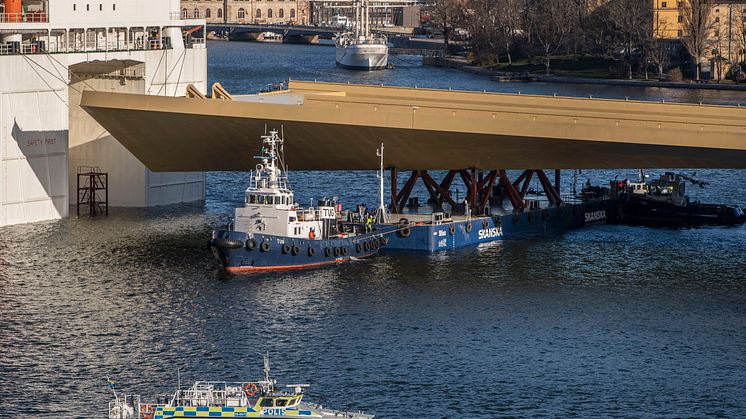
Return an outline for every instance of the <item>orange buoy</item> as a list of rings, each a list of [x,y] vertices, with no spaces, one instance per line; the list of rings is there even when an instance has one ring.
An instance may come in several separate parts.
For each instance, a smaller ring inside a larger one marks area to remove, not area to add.
[[[141,407],[141,416],[146,419],[152,419],[154,416],[155,410],[152,405],[146,404],[142,406]]]
[[[5,17],[4,21],[11,22],[22,22],[23,12],[22,0],[3,0]]]
[[[251,397],[257,394],[258,388],[256,384],[254,383],[246,383],[244,387],[244,391],[247,397]]]

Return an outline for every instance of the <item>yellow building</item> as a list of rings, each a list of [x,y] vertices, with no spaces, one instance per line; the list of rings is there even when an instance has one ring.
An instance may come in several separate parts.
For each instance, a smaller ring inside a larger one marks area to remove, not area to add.
[[[304,25],[308,23],[309,6],[307,0],[185,0],[181,0],[182,18],[199,18],[206,19],[207,23],[224,23],[245,24],[249,23],[266,24],[275,24],[280,23]]]
[[[710,28],[708,32],[708,44],[706,60],[721,64],[714,67],[713,75],[717,77],[716,72],[725,73],[731,64],[743,61],[746,48],[746,0],[712,0],[712,4]],[[683,26],[684,19],[682,8],[684,2],[689,0],[653,0],[653,34],[656,38],[677,40],[686,35]]]

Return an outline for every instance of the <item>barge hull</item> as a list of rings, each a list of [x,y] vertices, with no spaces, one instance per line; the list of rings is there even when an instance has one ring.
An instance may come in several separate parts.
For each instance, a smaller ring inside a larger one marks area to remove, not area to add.
[[[472,246],[503,240],[537,237],[560,233],[594,224],[603,224],[616,215],[617,203],[612,199],[602,199],[595,201],[570,204],[510,214],[504,214],[485,217],[476,217],[469,220],[461,220],[439,224],[412,224],[408,226],[387,224],[380,224],[375,227],[382,231],[388,239],[384,249],[388,250],[433,252]]]

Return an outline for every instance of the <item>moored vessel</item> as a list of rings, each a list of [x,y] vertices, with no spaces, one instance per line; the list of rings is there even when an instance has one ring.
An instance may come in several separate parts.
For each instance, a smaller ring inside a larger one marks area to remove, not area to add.
[[[362,70],[373,70],[384,69],[388,67],[388,42],[386,36],[379,34],[371,34],[369,23],[369,14],[370,6],[368,0],[363,0],[355,4],[356,17],[353,30],[347,31],[337,35],[335,40],[336,52],[336,64],[344,68]]]
[[[618,198],[618,209],[614,216],[614,222],[625,224],[657,226],[733,225],[746,222],[746,215],[742,208],[733,205],[719,204],[708,204],[697,201],[692,202],[686,192],[686,183],[691,182],[702,187],[706,186],[706,183],[687,176],[670,172],[666,172],[657,179],[647,182],[645,173],[641,170],[638,182],[612,181],[611,186],[614,193]]]
[[[177,419],[197,417],[247,418],[267,418],[280,416],[288,418],[327,418],[372,419],[376,416],[363,413],[325,408],[319,403],[313,403],[305,400],[305,394],[310,386],[306,384],[293,384],[278,386],[277,381],[270,376],[269,355],[264,356],[264,378],[256,381],[230,382],[197,381],[190,388],[183,390],[179,388],[172,393],[145,400],[139,395],[119,395],[114,388],[113,381],[106,377],[107,381],[114,394],[114,400],[109,403],[108,412],[109,419]]]
[[[387,238],[373,230],[373,215],[361,208],[355,213],[346,211],[343,218],[341,205],[334,199],[320,199],[316,207],[303,207],[296,203],[283,162],[283,140],[277,131],[272,131],[262,137],[263,142],[262,155],[255,157],[261,161],[251,175],[250,184],[245,193],[245,205],[235,209],[233,225],[225,229],[213,231],[209,245],[219,263],[229,272],[251,272],[308,268],[343,263],[372,256],[387,242]]]

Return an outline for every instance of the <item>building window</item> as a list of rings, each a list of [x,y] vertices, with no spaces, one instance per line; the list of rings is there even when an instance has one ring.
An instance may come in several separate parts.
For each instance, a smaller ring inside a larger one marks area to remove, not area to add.
[[[242,8],[241,7],[238,11],[238,18],[241,19],[245,19],[245,10]]]
[[[113,11],[116,11],[116,4],[113,4]]]
[[[267,14],[267,18],[270,19],[273,17],[273,12],[271,8],[269,10],[268,8]]]
[[[296,15],[295,9],[291,8],[290,11],[290,18],[293,19],[297,16]]]
[[[262,16],[262,14],[261,9],[257,9],[256,12],[256,18],[261,18]]]
[[[218,18],[222,18],[223,17],[223,13],[222,8],[218,8],[217,12],[217,16]]]
[[[188,17],[188,11],[185,7],[183,10],[182,8],[182,19],[187,19]]]
[[[716,17],[715,18],[715,22],[718,23],[720,22],[720,17],[718,16]]]
[[[73,11],[76,11],[76,4],[73,4]],[[4,4],[2,5],[3,7],[4,9]]]
[[[199,19],[200,17],[200,10],[197,8],[195,8],[193,14],[195,19]]]
[[[90,4],[86,4],[86,11],[90,11]]]
[[[284,9],[279,9],[278,12],[278,17],[280,18],[284,18]]]
[[[679,15],[678,18],[678,23],[683,23],[683,16]]]
[[[99,4],[99,10],[102,11],[103,11],[103,5],[101,4]]]
[[[207,8],[205,12],[205,18],[211,18],[211,9],[209,8]]]
[[[663,1],[665,2],[661,2],[661,7],[663,8],[667,8],[667,2]]]

